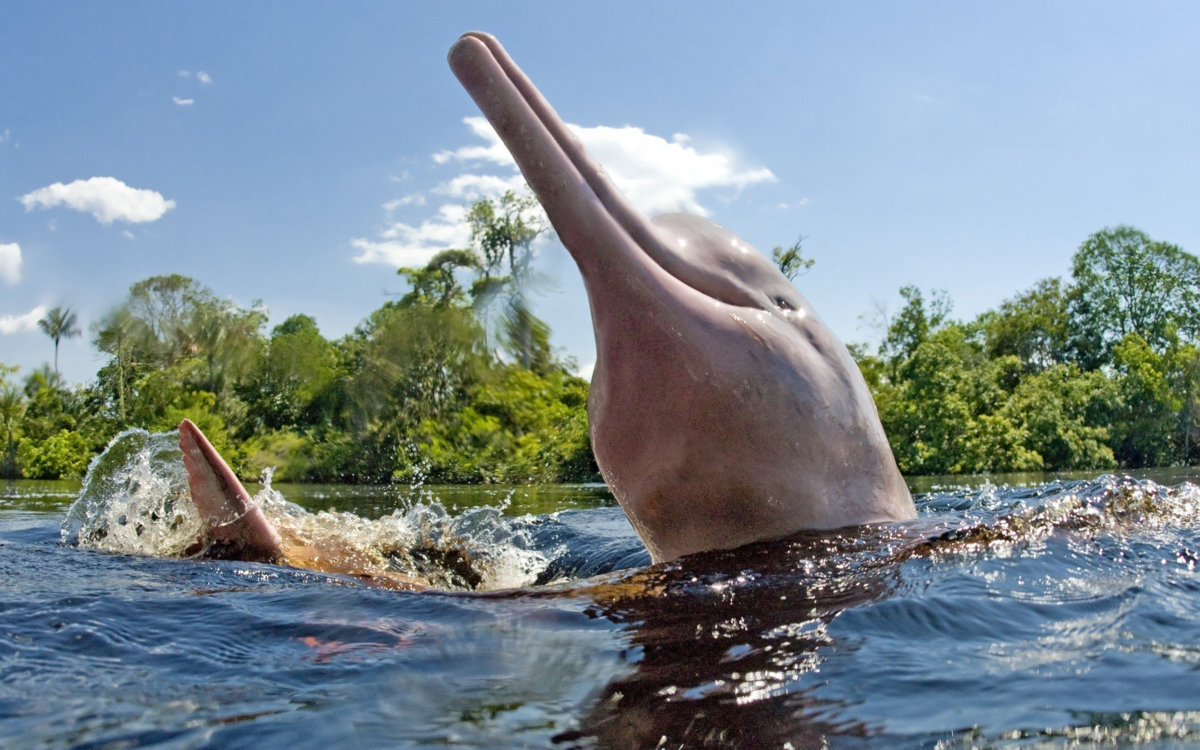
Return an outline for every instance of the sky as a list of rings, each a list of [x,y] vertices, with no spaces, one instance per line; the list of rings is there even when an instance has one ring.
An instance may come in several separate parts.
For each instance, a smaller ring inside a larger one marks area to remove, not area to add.
[[[878,334],[866,322],[880,306],[895,311],[903,284],[948,291],[957,317],[970,318],[1046,277],[1068,274],[1071,254],[1091,232],[1127,223],[1194,253],[1200,252],[1200,52],[1198,3],[705,3],[693,2],[521,3],[46,3],[15,0],[0,15],[0,362],[31,369],[53,359],[53,344],[35,326],[47,307],[66,305],[77,313],[84,336],[63,342],[59,364],[69,382],[88,382],[103,361],[91,345],[91,324],[124,299],[130,285],[154,274],[182,273],[244,306],[261,299],[275,325],[296,312],[311,314],[328,338],[342,336],[406,285],[394,271],[465,243],[464,205],[522,183],[511,161],[445,64],[447,50],[461,32],[480,29],[494,34],[639,208],[650,214],[680,210],[706,215],[765,251],[804,236],[804,249],[817,265],[795,283],[844,341],[872,341]],[[535,300],[557,346],[587,373],[595,355],[586,295],[569,255],[551,237],[539,247],[539,267],[556,281]]]

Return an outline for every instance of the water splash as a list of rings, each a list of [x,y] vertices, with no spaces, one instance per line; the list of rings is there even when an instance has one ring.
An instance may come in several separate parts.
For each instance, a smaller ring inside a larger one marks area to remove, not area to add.
[[[1146,534],[1167,529],[1189,529],[1200,525],[1200,486],[1186,482],[1174,487],[1166,487],[1149,480],[1140,480],[1127,476],[1104,475],[1094,480],[1050,483],[1029,489],[999,488],[989,484],[977,490],[966,490],[960,493],[942,493],[917,499],[923,519],[936,521],[949,528],[928,540],[934,551],[951,552],[993,551],[1010,552],[1016,548],[1040,542],[1057,533],[1069,533],[1082,537],[1092,537],[1103,534],[1123,537],[1130,532]]]
[[[202,520],[191,500],[177,435],[170,433],[152,434],[142,429],[131,429],[116,436],[103,453],[92,460],[79,495],[67,512],[61,531],[62,541],[104,551],[152,556],[181,557],[196,547],[202,533]]]
[[[552,561],[548,553],[533,548],[529,518],[505,518],[508,498],[498,506],[475,508],[457,515],[449,512],[430,489],[422,490],[415,500],[381,518],[372,519],[334,510],[311,513],[285,499],[272,485],[272,471],[262,474],[262,488],[252,498],[283,537],[288,560],[297,566],[337,573],[348,573],[382,582],[410,579],[420,585],[449,590],[490,590],[531,585]],[[154,434],[135,429],[119,434],[90,465],[81,493],[65,515],[60,536],[64,542],[107,552],[164,557],[203,557],[207,551],[203,539],[203,523],[191,499],[176,432]]]

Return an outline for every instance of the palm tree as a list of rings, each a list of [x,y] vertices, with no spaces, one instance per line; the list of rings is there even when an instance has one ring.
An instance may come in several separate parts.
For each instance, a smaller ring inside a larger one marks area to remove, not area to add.
[[[58,353],[61,338],[70,338],[79,336],[81,332],[77,325],[77,316],[68,308],[56,307],[48,311],[45,317],[38,321],[39,328],[48,336],[53,339],[55,346],[55,356],[54,365],[55,375],[58,376]]]
[[[19,391],[14,387],[1,381],[5,371],[0,368],[0,424],[3,428],[5,440],[5,447],[0,464],[0,475],[10,479],[15,477],[15,450],[14,429],[24,412],[25,404]]]

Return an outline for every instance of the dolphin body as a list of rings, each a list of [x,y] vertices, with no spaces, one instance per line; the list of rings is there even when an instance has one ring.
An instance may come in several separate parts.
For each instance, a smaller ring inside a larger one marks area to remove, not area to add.
[[[868,388],[849,352],[771,261],[733,233],[698,216],[671,214],[647,220],[625,199],[493,36],[473,31],[461,37],[449,51],[450,67],[508,148],[582,274],[591,307],[597,350],[588,407],[593,448],[603,477],[657,563],[696,552],[779,538],[803,529],[820,529],[915,518],[915,507],[893,457]]]
[[[603,477],[657,563],[698,552],[781,538],[800,531],[915,518],[915,507],[894,460],[868,388],[849,352],[772,262],[734,233],[700,217],[674,213],[647,220],[624,198],[494,37],[473,31],[460,38],[449,51],[450,67],[505,143],[582,273],[592,313],[597,352],[588,405],[591,442]],[[185,420],[179,431],[193,497],[207,524],[209,539],[222,554],[303,564],[281,539],[198,428]]]

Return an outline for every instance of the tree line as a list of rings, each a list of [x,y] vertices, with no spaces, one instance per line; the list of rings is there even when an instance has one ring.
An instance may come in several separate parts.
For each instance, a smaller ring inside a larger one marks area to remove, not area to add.
[[[1091,234],[1073,255],[1069,278],[1047,278],[969,321],[953,320],[951,298],[943,291],[924,292],[913,285],[900,289],[903,306],[894,316],[880,315],[878,322],[885,335],[876,351],[852,347],[873,394],[901,472],[912,474],[1130,468],[1195,463],[1200,456],[1200,261],[1173,244],[1157,241],[1132,226],[1116,226]]]
[[[92,382],[68,389],[48,365],[16,381],[16,368],[0,366],[0,477],[77,477],[112,437],[124,429],[171,430],[186,416],[196,422],[246,479],[274,466],[277,480],[335,482],[527,483],[599,480],[586,429],[587,381],[572,374],[577,365],[551,348],[549,327],[529,308],[528,295],[541,282],[533,265],[533,243],[548,226],[535,201],[511,194],[470,207],[471,247],[441,252],[422,268],[399,268],[409,290],[372,313],[352,333],[333,341],[323,336],[311,316],[294,315],[268,331],[263,306],[239,307],[192,279],[178,275],[150,277],[131,286],[127,298],[91,327],[92,345],[107,358]],[[907,474],[1127,468],[1196,462],[1200,452],[1200,264],[1194,256],[1131,227],[1119,226],[1090,235],[1073,256],[1069,277],[1046,279],[969,321],[953,319],[949,294],[904,286],[898,313],[878,312],[879,346],[850,345],[874,397],[901,471]],[[41,326],[54,343],[80,333],[71,311],[55,308]],[[790,279],[812,267],[799,242],[772,255]]]

